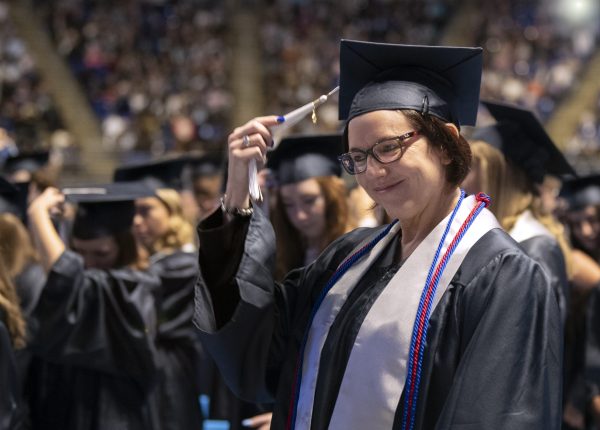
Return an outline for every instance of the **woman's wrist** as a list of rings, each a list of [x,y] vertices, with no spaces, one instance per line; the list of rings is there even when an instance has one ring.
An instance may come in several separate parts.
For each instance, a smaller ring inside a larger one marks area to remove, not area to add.
[[[238,190],[227,190],[225,194],[223,195],[222,200],[226,208],[245,209],[250,208],[250,200],[248,190],[245,190],[241,192]]]
[[[237,200],[229,198],[225,193],[221,199],[221,208],[223,212],[230,215],[239,216],[251,216],[253,212],[253,209],[247,196],[245,200],[241,199],[236,201],[242,201],[242,203],[236,205],[234,202]]]

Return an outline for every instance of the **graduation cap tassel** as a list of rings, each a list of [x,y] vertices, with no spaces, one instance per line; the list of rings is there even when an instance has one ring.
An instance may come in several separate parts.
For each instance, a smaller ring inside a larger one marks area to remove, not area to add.
[[[427,95],[424,95],[422,101],[421,114],[424,115],[424,116],[429,114],[429,99]]]
[[[308,115],[312,113],[312,120],[316,125],[316,108],[328,101],[329,97],[335,94],[339,91],[339,87],[336,87],[326,95],[322,95],[318,98],[280,117],[283,119],[280,124],[271,127],[271,133],[279,133],[292,127],[297,124]],[[262,195],[257,177],[257,165],[255,160],[251,160],[249,166],[249,189],[250,197],[255,201],[262,202]],[[276,148],[279,142],[275,142],[271,150]]]

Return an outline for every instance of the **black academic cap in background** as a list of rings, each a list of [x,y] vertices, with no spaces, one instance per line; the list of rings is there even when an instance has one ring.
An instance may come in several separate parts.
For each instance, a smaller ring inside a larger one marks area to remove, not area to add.
[[[499,149],[515,164],[522,169],[529,178],[535,183],[541,183],[545,175],[549,174],[560,177],[577,175],[561,152],[555,145],[541,123],[531,111],[510,105],[486,101],[482,101],[484,105],[497,122],[495,125],[476,129],[472,136],[472,140],[482,140]]]
[[[88,240],[109,236],[131,230],[135,213],[135,200],[139,198],[154,196],[154,189],[143,183],[132,182],[128,183],[97,184],[84,186],[63,188],[62,191],[67,201],[78,204],[72,230],[72,236],[79,239]]]
[[[575,210],[583,209],[587,206],[600,206],[600,175],[591,175],[585,177],[575,178],[564,182],[560,192],[561,196],[567,200],[570,209]]]
[[[128,165],[117,168],[114,173],[113,178],[114,182],[143,182],[154,188],[170,188],[178,190],[184,189],[183,178],[183,172],[190,159],[186,157],[178,157],[176,158],[164,158],[142,163]]]
[[[0,176],[0,195],[4,195],[5,193],[9,193],[14,191],[15,189],[14,185],[3,177],[4,176]]]
[[[10,213],[18,217],[25,223],[26,223],[29,184],[28,182],[22,183],[12,183],[0,176],[0,213]]]
[[[338,156],[344,151],[341,135],[335,134],[333,135],[295,136],[284,138],[275,149],[268,154],[266,167],[272,170],[278,185],[282,185],[299,182],[310,178],[322,176],[341,176],[342,171]]]
[[[187,165],[189,169],[189,173],[192,179],[204,177],[218,176],[223,174],[224,160],[222,156],[214,154],[193,155],[191,154],[185,158],[187,158]]]
[[[23,153],[13,156],[11,156],[6,159],[2,170],[7,174],[12,174],[20,170],[24,170],[32,173],[47,165],[49,161],[49,151],[36,151],[38,152]]]
[[[475,124],[478,106],[482,68],[482,48],[423,46],[389,44],[342,40],[340,48],[340,73],[339,120],[349,120],[354,117],[371,111],[380,110],[411,109],[428,113],[448,122],[453,122],[458,126]]]

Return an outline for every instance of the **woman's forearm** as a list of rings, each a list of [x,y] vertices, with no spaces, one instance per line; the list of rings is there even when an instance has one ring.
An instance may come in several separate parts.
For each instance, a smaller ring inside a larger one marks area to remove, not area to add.
[[[41,262],[45,270],[48,272],[65,250],[65,246],[62,240],[58,234],[51,220],[48,209],[39,199],[43,197],[45,193],[34,201],[29,208],[28,213],[29,221],[29,225],[33,240],[40,256]]]

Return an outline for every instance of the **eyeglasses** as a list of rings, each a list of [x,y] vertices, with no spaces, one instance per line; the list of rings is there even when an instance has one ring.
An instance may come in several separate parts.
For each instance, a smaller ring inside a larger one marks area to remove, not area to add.
[[[411,131],[402,135],[382,140],[376,143],[370,148],[366,150],[354,149],[347,153],[342,154],[338,158],[345,170],[351,175],[359,174],[365,172],[367,168],[367,159],[369,154],[380,163],[387,164],[400,159],[404,154],[406,150],[411,143],[405,143],[409,139],[420,134],[418,131]]]

